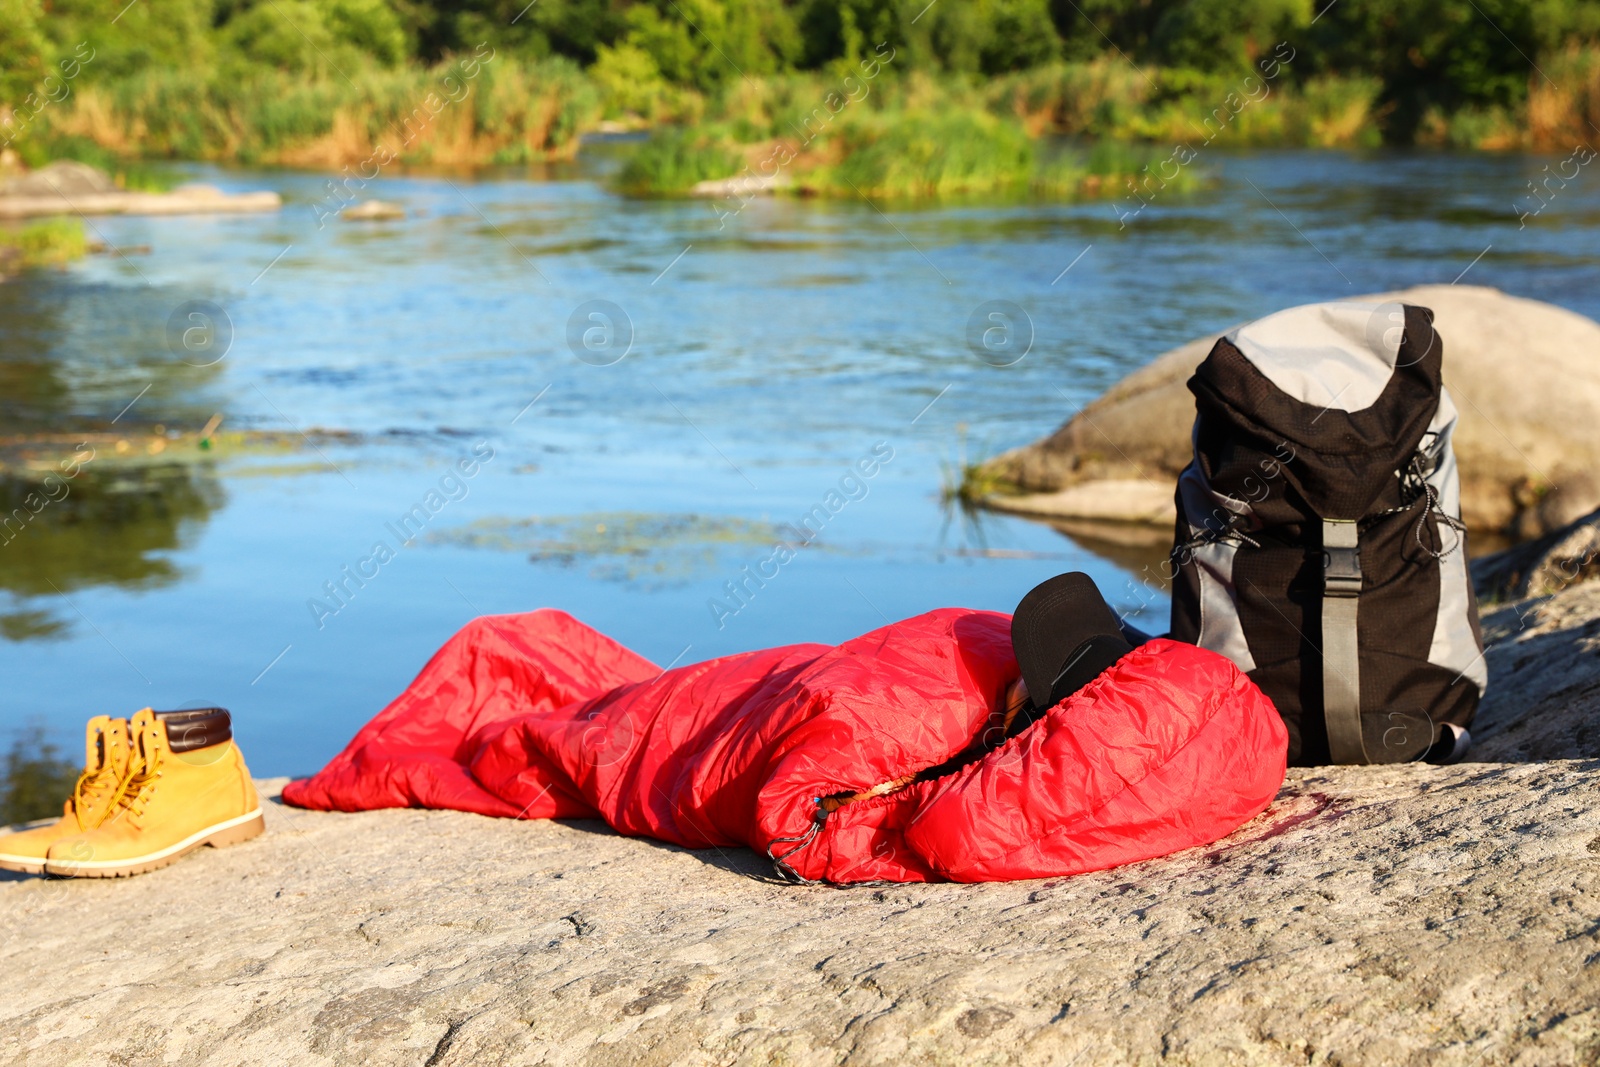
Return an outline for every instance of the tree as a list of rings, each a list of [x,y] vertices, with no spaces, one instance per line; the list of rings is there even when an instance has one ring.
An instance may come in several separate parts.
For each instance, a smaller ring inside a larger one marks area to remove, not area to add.
[[[1309,62],[1330,73],[1375,73],[1383,82],[1381,102],[1390,110],[1387,133],[1391,140],[1410,141],[1431,108],[1449,112],[1464,107],[1513,107],[1524,101],[1535,58],[1575,38],[1593,39],[1600,16],[1596,4],[1582,0],[1380,0],[1342,0],[1325,12],[1308,36],[1309,46],[1302,51]]]
[[[131,4],[118,15],[119,4],[95,0],[52,0],[49,19],[43,25],[56,55],[64,56],[85,45],[94,55],[92,70],[96,81],[126,76],[148,69],[190,69],[207,66],[214,57],[213,0],[162,0],[158,3],[142,2]]]
[[[381,0],[264,0],[235,13],[223,26],[224,38],[233,49],[254,62],[294,72],[319,71],[326,73],[371,61],[388,67],[400,64],[412,52],[397,14]]]
[[[40,29],[41,14],[37,0],[0,0],[0,107],[32,111],[25,103],[29,94],[43,95],[46,91],[41,84],[47,69],[45,56],[47,49],[46,39]]]
[[[1150,42],[1154,58],[1168,65],[1210,71],[1234,70],[1250,67],[1260,56],[1270,52],[1279,41],[1294,42],[1312,18],[1311,0],[1189,0],[1169,7],[1157,20]]]

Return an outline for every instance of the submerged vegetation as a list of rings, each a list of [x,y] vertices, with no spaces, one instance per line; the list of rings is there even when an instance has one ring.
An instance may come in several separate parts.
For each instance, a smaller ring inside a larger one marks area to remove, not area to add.
[[[570,516],[480,519],[468,525],[430,534],[430,542],[526,553],[531,562],[570,567],[582,562],[589,565],[591,575],[597,579],[655,586],[679,585],[727,563],[727,555],[769,546],[784,536],[784,531],[772,524],[728,517],[630,512],[605,512]]]
[[[1012,494],[1022,491],[1021,487],[1000,477],[989,460],[993,457],[971,458],[969,454],[966,423],[958,423],[957,428],[957,455],[955,459],[941,461],[940,502],[947,507],[954,505],[969,514],[977,511],[988,497],[998,494]]]
[[[1055,195],[1081,195],[1127,171],[1053,156],[1027,143],[1045,134],[1177,144],[1348,146],[1414,142],[1492,148],[1564,148],[1591,138],[1600,118],[1600,6],[1586,0],[1138,0],[972,0],[928,6],[923,0],[506,0],[175,0],[129,6],[112,20],[95,0],[0,0],[0,134],[30,164],[66,155],[92,162],[158,157],[370,169],[373,165],[513,163],[571,156],[582,134],[608,122],[626,128],[675,126],[695,134],[655,141],[621,186],[652,195],[682,190],[792,149],[794,185],[825,194],[851,185],[897,196],[1026,188]]]
[[[89,249],[83,226],[80,220],[63,218],[45,220],[18,226],[0,225],[0,275],[7,273],[10,267],[37,267],[63,264],[83,257]]]

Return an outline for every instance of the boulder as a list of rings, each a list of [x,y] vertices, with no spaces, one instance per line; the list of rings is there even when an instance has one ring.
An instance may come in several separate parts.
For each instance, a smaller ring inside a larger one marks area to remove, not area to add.
[[[106,173],[90,165],[70,160],[57,160],[30,172],[0,183],[0,197],[41,197],[56,196],[75,197],[118,192],[117,186]]]
[[[342,210],[340,216],[347,221],[380,221],[404,219],[407,215],[400,205],[375,199],[369,199]]]
[[[1434,285],[1353,298],[1373,302],[1396,300],[1432,308],[1444,347],[1444,379],[1462,413],[1455,444],[1463,478],[1463,516],[1473,531],[1530,538],[1559,529],[1600,506],[1600,358],[1600,324],[1568,310],[1483,287]],[[1123,521],[1171,523],[1174,479],[1191,457],[1190,433],[1195,403],[1185,384],[1193,370],[1231,325],[1172,350],[1130,375],[1078,412],[1051,436],[996,457],[981,467],[974,481],[1000,481],[1022,491],[981,501],[1004,510],[1057,518],[1106,518],[1123,509]],[[1163,492],[1168,506],[1153,518],[1147,503]],[[1129,482],[1144,482],[1143,491],[1131,489]]]
[[[266,836],[132,879],[76,882],[0,875],[0,1061],[40,1067],[91,1062],[247,1064],[843,1064],[1344,1065],[1434,1064],[1467,1067],[1592,1063],[1600,1043],[1600,883],[1600,655],[1600,582],[1584,582],[1548,598],[1507,605],[1486,617],[1493,687],[1477,726],[1479,763],[1294,769],[1271,809],[1225,840],[1158,860],[1071,878],[977,885],[897,885],[840,890],[775,883],[765,859],[745,849],[691,851],[615,834],[594,821],[522,822],[416,809],[336,814],[295,811],[276,801],[283,779],[259,783],[269,811]]]
[[[119,189],[103,171],[75,161],[56,161],[29,173],[0,183],[0,220],[69,215],[162,215],[265,212],[278,210],[283,202],[276,192],[262,191],[228,194],[214,186],[197,183],[186,184],[166,193],[131,192]]]
[[[758,175],[746,173],[723,179],[709,179],[698,182],[688,191],[690,196],[706,198],[729,198],[746,199],[758,195],[770,195],[790,187],[792,183],[786,174]]]
[[[1577,582],[1600,576],[1600,509],[1580,520],[1540,538],[1474,561],[1473,568],[1474,583],[1481,602],[1492,602],[1553,594]]]

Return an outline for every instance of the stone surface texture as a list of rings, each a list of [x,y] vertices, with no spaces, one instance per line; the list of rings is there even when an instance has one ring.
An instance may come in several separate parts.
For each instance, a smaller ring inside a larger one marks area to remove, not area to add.
[[[1530,538],[1561,528],[1600,506],[1600,439],[1594,430],[1594,413],[1600,409],[1600,325],[1571,311],[1485,287],[1436,285],[1351,298],[1360,302],[1398,301],[1433,308],[1444,345],[1444,380],[1462,414],[1455,445],[1463,477],[1463,516],[1473,529]],[[980,479],[1012,483],[1034,496],[1006,502],[1008,510],[1065,518],[1105,518],[1118,499],[1138,501],[1126,521],[1148,521],[1142,497],[1128,495],[1125,482],[1143,481],[1166,487],[1168,505],[1158,522],[1172,522],[1171,487],[1178,472],[1190,461],[1194,400],[1185,383],[1227,326],[1170,351],[1128,376],[1045,439],[995,457],[981,468]],[[1096,504],[1095,485],[1116,482]],[[1087,490],[1064,496],[1058,493],[1075,485]]]
[[[1549,595],[1577,582],[1600,577],[1600,509],[1566,527],[1474,563],[1474,579],[1480,598],[1497,601]]]
[[[996,884],[822,888],[779,885],[749,850],[695,852],[615,835],[596,822],[514,822],[446,812],[307,813],[268,802],[269,833],[228,850],[203,850],[162,871],[123,881],[0,880],[0,1062],[16,1064],[957,1064],[1566,1065],[1600,1060],[1600,590],[1592,581],[1544,599],[1506,604],[1486,616],[1493,690],[1480,719],[1477,761],[1447,768],[1413,765],[1292,771],[1274,807],[1225,841],[1164,859],[1074,878]]]

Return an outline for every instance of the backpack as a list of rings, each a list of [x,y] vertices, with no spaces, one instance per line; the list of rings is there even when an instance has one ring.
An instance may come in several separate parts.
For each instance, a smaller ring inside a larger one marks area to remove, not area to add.
[[[1476,603],[1467,567],[1466,531],[1459,519],[1460,483],[1451,441],[1458,413],[1441,381],[1443,346],[1429,309],[1399,304],[1323,303],[1288,309],[1238,328],[1219,339],[1187,384],[1197,399],[1193,460],[1177,481],[1171,636],[1227,656],[1273,700],[1289,731],[1291,764],[1453,761],[1465,754],[1470,724],[1488,680]]]

